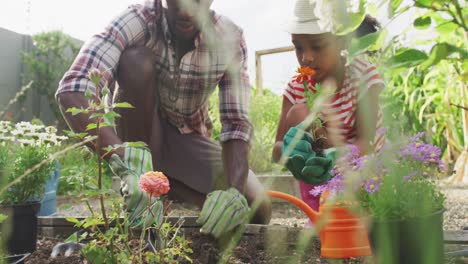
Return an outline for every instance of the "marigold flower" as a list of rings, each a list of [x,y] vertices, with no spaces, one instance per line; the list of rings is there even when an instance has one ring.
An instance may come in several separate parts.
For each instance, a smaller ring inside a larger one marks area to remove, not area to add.
[[[170,189],[169,181],[167,177],[161,172],[155,171],[149,171],[151,172],[147,172],[140,177],[139,181],[139,185],[140,189],[151,195],[153,197],[159,197],[162,195],[167,194]]]
[[[316,73],[317,72],[313,69],[309,67],[305,66],[300,66],[297,70],[296,80],[298,83],[302,83],[306,86],[311,85],[312,87],[315,86],[315,82],[313,78],[313,77]]]

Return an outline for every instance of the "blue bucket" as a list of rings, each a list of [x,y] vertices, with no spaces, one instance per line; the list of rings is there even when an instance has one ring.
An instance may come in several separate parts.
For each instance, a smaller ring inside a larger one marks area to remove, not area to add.
[[[56,160],[55,165],[55,170],[51,172],[51,176],[47,181],[45,187],[45,192],[44,197],[41,202],[41,206],[39,211],[38,216],[48,216],[55,215],[56,213],[56,193],[58,185],[58,181],[60,176],[60,166],[58,162]]]

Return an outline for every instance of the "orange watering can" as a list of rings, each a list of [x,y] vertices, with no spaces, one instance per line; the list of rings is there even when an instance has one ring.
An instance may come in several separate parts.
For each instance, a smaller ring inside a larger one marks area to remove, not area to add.
[[[268,191],[269,197],[278,198],[287,201],[299,207],[318,228],[319,236],[321,243],[321,256],[327,258],[345,258],[365,256],[371,256],[372,254],[369,242],[366,228],[360,218],[344,207],[321,205],[318,213],[309,207],[305,202],[291,195],[282,192],[274,191]]]

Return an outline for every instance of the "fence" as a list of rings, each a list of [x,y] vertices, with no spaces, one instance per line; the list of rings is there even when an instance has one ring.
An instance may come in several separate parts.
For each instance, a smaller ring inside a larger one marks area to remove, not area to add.
[[[21,55],[23,51],[26,53],[30,51],[34,48],[32,37],[28,35],[21,34],[0,28],[0,112],[3,110],[10,100],[14,98],[17,93],[25,83],[23,79],[27,69],[23,63]],[[49,106],[46,98],[35,91],[28,91],[26,95],[26,99],[11,106],[8,110],[12,118],[16,121],[26,120],[28,121],[34,118],[39,118],[46,124],[54,124],[56,119]],[[83,43],[79,40],[75,40],[79,44]],[[69,56],[69,54],[64,54],[64,56]]]

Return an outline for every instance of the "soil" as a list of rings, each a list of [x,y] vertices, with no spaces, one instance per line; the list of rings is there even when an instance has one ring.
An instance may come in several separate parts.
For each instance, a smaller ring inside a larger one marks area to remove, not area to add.
[[[271,235],[267,236],[263,235],[253,236],[244,236],[239,242],[226,262],[234,264],[255,263],[263,264],[278,263],[327,263],[331,262],[319,257],[319,245],[317,240],[308,246],[302,259],[297,257],[303,255],[296,251],[294,243],[278,235]],[[468,225],[468,219],[466,215],[468,191],[468,186],[443,186],[443,190],[447,197],[446,206],[447,210],[444,214],[444,230],[461,230]],[[186,236],[193,242],[191,246],[194,252],[192,255],[193,263],[202,264],[218,263],[222,255],[222,247],[209,237],[201,235],[197,232],[192,232]],[[68,264],[87,263],[76,254],[69,257],[60,256],[53,259],[49,257],[54,245],[64,240],[62,239],[48,237],[39,239],[36,251],[25,260],[27,264],[36,264],[48,263],[59,264],[64,263]],[[293,206],[283,203],[274,203],[272,219],[269,225],[279,225],[293,227],[303,227],[307,221],[303,213]],[[73,203],[72,207],[66,206],[62,208],[60,204],[71,203],[59,198],[57,216],[84,216],[88,214],[86,208]],[[198,215],[198,209],[186,204],[174,203],[171,207],[169,216],[194,216]],[[372,259],[352,259],[342,260],[332,263],[372,263]],[[447,259],[445,263],[468,263],[467,258]]]
[[[313,240],[305,249],[305,254],[299,254],[294,245],[286,243],[282,240],[273,241],[263,236],[244,236],[230,254],[224,254],[223,247],[212,238],[201,234],[196,231],[187,236],[192,243],[191,246],[194,252],[191,256],[194,264],[206,264],[217,263],[223,258],[227,263],[240,264],[254,263],[259,264],[302,263],[306,264],[313,263],[329,263],[324,259],[317,257],[320,255],[319,244],[317,240]],[[79,255],[75,254],[69,257],[59,256],[51,259],[50,254],[54,245],[61,240],[54,238],[42,238],[37,245],[37,250],[26,259],[26,264],[41,264],[49,263],[60,264],[64,263],[69,264],[87,263]],[[340,263],[367,263],[362,260],[356,259],[346,259]],[[268,244],[265,243],[268,239]]]

